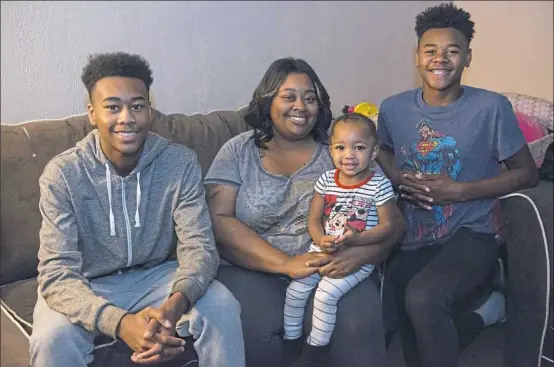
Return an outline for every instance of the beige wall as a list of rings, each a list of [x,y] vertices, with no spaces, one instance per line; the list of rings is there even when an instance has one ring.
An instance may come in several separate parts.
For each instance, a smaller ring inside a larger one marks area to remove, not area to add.
[[[553,1],[455,1],[456,4],[472,14],[472,18],[476,23],[476,34],[471,46],[473,50],[473,60],[470,68],[464,72],[463,83],[500,92],[514,92],[543,98],[552,101],[554,84],[553,73]]]
[[[414,87],[413,45],[417,42],[414,32],[415,15],[437,1],[349,2],[305,1],[295,2],[227,2],[203,1],[161,2],[141,1],[125,2],[71,1],[59,2],[1,1],[1,123],[13,123],[33,119],[59,118],[84,111],[85,91],[78,77],[89,53],[121,50],[144,55],[150,62],[154,73],[153,96],[156,107],[165,112],[195,113],[219,109],[233,109],[248,103],[256,85],[271,62],[280,57],[291,56],[304,58],[314,67],[332,98],[332,109],[337,114],[344,105],[366,100],[378,103],[387,96]]]

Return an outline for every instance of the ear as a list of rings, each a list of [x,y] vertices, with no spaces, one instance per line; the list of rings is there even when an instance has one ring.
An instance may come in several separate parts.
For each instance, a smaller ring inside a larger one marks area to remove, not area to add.
[[[415,49],[415,65],[418,69],[419,67],[419,60],[418,49],[418,45]]]
[[[470,65],[472,60],[472,50],[473,49],[469,48],[467,54],[466,53],[466,58],[465,67],[469,68]]]
[[[95,111],[93,106],[90,102],[88,105],[87,103],[87,109],[89,120],[89,122],[92,124],[90,125],[96,126],[95,117]]]
[[[375,160],[380,150],[380,147],[377,143],[373,149],[371,157],[371,160]]]

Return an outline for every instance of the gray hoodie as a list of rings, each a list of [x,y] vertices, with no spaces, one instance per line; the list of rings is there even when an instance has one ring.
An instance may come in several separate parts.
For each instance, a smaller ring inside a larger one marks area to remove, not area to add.
[[[46,166],[39,180],[41,197],[38,205],[43,218],[40,236],[38,275],[39,290],[49,306],[53,309],[68,316],[72,322],[90,331],[96,331],[115,338],[118,324],[127,311],[117,307],[108,300],[97,296],[91,287],[88,279],[108,274],[123,268],[135,266],[152,267],[165,261],[176,251],[179,266],[174,278],[172,293],[178,291],[184,294],[192,306],[204,293],[217,272],[219,261],[205,199],[200,167],[195,153],[186,147],[170,143],[165,139],[151,132],[147,139],[137,166],[127,177],[120,177],[102,151],[97,130],[94,130],[74,147],[53,158]]]

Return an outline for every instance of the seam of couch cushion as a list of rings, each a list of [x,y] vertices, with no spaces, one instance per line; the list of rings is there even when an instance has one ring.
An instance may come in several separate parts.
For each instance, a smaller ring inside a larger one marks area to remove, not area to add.
[[[109,347],[115,345],[118,341],[119,340],[115,339],[114,340],[108,343],[97,345],[94,347],[94,351],[107,347]]]
[[[16,126],[34,122],[49,121],[64,121],[76,117],[81,117],[87,115],[87,113],[78,113],[80,114],[75,114],[67,116],[68,117],[53,119],[55,118],[39,119],[29,120],[17,123],[11,124],[5,123],[1,123],[0,125],[12,126]],[[232,111],[236,112],[247,108],[248,104],[239,107],[233,110],[229,109],[215,109],[205,113],[197,113],[187,114],[188,116],[198,114],[202,115],[206,115],[214,112],[225,111]],[[164,115],[171,114],[169,113],[164,113]]]
[[[235,109],[216,109],[203,113],[204,112],[199,112],[188,114],[186,114],[190,116],[195,115],[207,115],[216,112],[224,112],[228,111],[237,112],[248,107],[248,104],[244,105],[243,105]],[[168,113],[166,114],[170,114],[172,113]]]
[[[1,305],[5,311],[11,315],[15,320],[16,321],[32,329],[32,325],[21,317],[11,308],[2,300],[1,302],[0,300]]]
[[[25,329],[21,326],[20,322],[21,322],[26,325],[28,325],[28,323],[23,320],[16,314],[2,301],[1,300],[0,308],[1,310],[9,319],[23,334],[27,339],[30,339],[30,336]]]
[[[543,222],[538,209],[536,205],[532,199],[527,195],[518,192],[505,195],[500,197],[500,199],[506,199],[512,197],[521,197],[529,201],[534,210],[538,220],[541,230],[546,257],[546,281],[547,279],[546,296],[545,315],[544,324],[542,332],[540,348],[539,352],[539,356],[537,364],[540,367],[543,356],[543,351],[547,328],[548,328],[549,313],[550,291],[551,287],[550,280],[550,273],[551,269],[549,249],[548,246],[546,233]]]
[[[11,124],[5,123],[1,123],[0,125],[15,126],[16,126],[33,122],[50,121],[62,121],[75,117],[80,117],[88,114],[86,113],[78,113],[80,114],[75,114],[67,116],[67,117],[55,119],[54,118],[50,119],[39,119],[29,120],[17,123]],[[186,114],[188,115],[192,115],[197,114],[206,115],[214,112],[223,111],[239,111],[248,107],[248,104],[239,107],[233,110],[229,109],[215,109],[211,111],[204,113],[200,113]]]
[[[244,109],[248,109],[248,104],[244,104],[246,105],[242,105],[239,107],[234,109],[226,108],[221,109],[221,108],[214,109],[206,112],[199,112],[199,111],[191,113],[173,112],[163,112],[164,115],[181,114],[183,114],[190,117],[193,116],[197,116],[199,115],[204,116],[219,112],[238,112]],[[77,115],[75,116],[79,116],[81,115]]]
[[[1,289],[5,287],[12,286],[19,283],[24,282],[31,280],[36,279],[36,277],[29,277],[31,278],[22,279],[12,282],[1,285],[0,288]]]
[[[198,359],[193,359],[195,360],[192,360],[188,362],[181,366],[179,367],[186,367],[193,363],[197,363],[199,362]]]

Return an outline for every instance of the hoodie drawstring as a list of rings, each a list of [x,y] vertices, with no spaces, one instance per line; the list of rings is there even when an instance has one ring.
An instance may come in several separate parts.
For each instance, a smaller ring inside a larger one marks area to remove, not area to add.
[[[138,172],[137,175],[137,184],[136,199],[136,203],[135,222],[135,228],[140,228],[140,220],[139,209],[141,200],[141,196],[140,177],[140,172]]]
[[[106,168],[106,182],[108,194],[109,206],[109,212],[110,232],[110,236],[114,236],[116,235],[115,228],[115,223],[114,216],[112,208],[112,200],[111,179],[111,175],[109,165],[108,163],[105,164]]]
[[[116,236],[115,227],[115,221],[112,206],[112,201],[111,178],[111,174],[108,163],[106,163],[106,182],[108,194],[109,208],[110,235],[111,236]],[[137,174],[137,195],[136,200],[135,223],[135,228],[140,228],[141,224],[140,223],[140,216],[139,211],[141,200],[140,174],[139,171]]]

